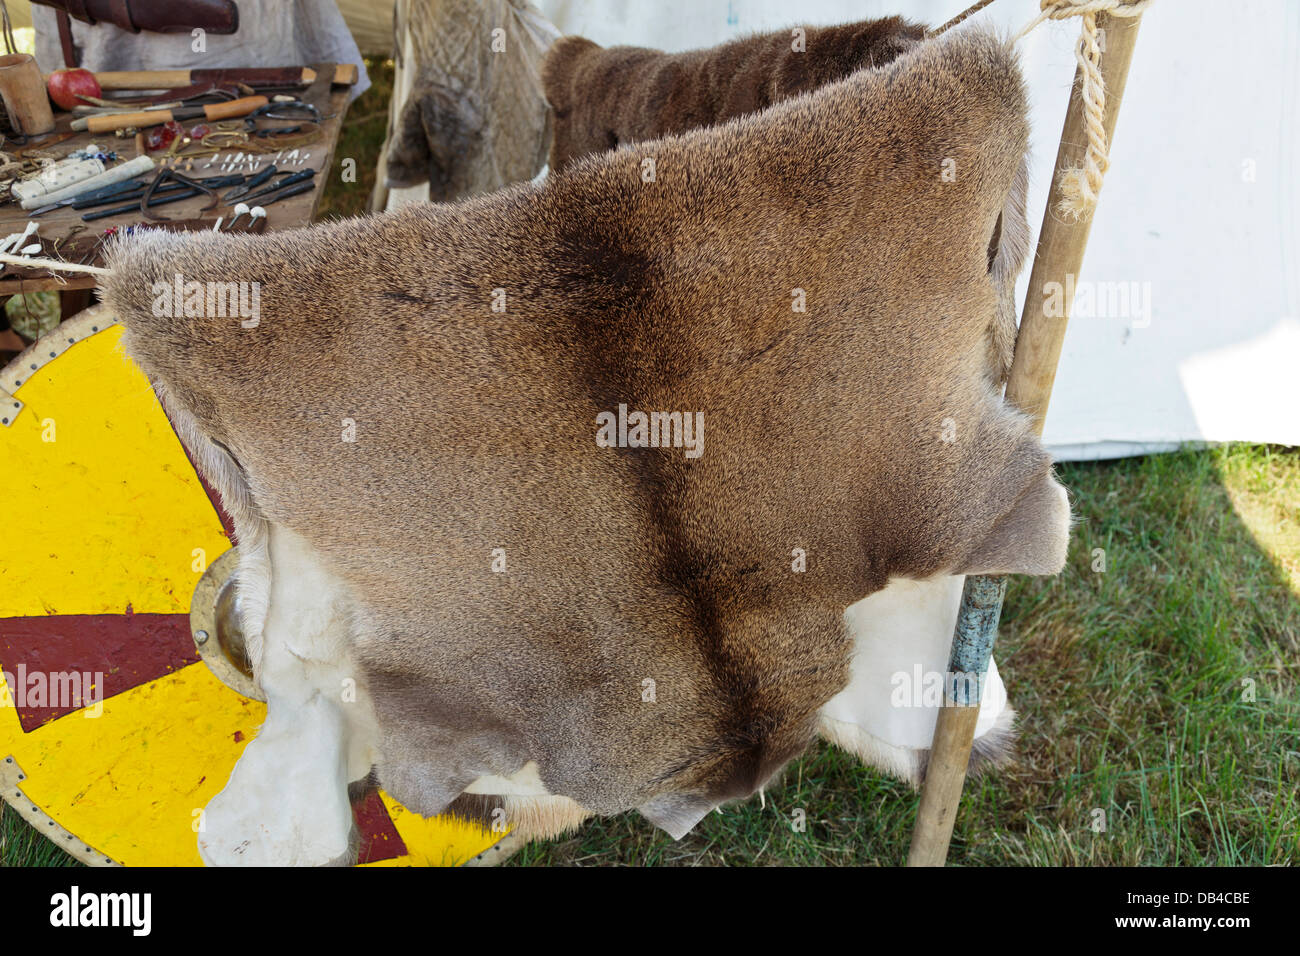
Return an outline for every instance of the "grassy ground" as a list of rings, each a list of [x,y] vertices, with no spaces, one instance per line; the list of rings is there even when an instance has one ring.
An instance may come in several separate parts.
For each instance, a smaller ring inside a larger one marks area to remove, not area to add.
[[[391,61],[367,60],[367,67],[372,86],[353,102],[346,117],[318,211],[319,218],[334,218],[361,215],[366,212],[375,180],[376,167],[387,129],[388,107],[393,85],[393,66]],[[346,182],[343,177],[344,163],[348,158],[355,161],[356,182]]]
[[[1300,486],[1300,451],[1234,447],[1104,463],[1061,466],[1079,520],[1066,573],[1054,580],[1017,579],[1010,587],[998,644],[999,665],[1021,716],[1019,758],[1011,767],[968,785],[949,861],[965,865],[1108,864],[1228,865],[1300,863]],[[908,787],[864,768],[833,748],[817,746],[768,791],[766,810],[752,802],[709,817],[678,844],[633,815],[591,823],[570,838],[526,848],[510,864],[763,865],[895,864],[904,858],[917,800]],[[322,216],[358,215],[366,210],[385,127],[392,66],[370,63],[374,87],[353,103],[321,206]],[[0,807],[0,865],[51,864],[68,859],[7,808]],[[342,162],[356,159],[357,182],[342,181]],[[796,809],[806,814],[806,832],[795,832],[789,824]],[[1098,547],[1105,551],[1105,572],[1091,570]],[[1096,810],[1105,813],[1105,833],[1091,830]]]

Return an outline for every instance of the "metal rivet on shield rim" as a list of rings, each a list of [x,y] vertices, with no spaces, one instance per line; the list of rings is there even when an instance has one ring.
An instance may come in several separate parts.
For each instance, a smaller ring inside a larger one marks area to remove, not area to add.
[[[198,630],[195,634],[196,643],[203,644],[209,639],[209,633],[205,630]]]

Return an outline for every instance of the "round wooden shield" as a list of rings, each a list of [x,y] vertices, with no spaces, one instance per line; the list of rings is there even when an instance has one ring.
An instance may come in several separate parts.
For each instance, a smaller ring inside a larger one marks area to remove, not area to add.
[[[120,349],[121,326],[98,306],[64,323],[0,372],[0,742],[0,795],[25,818],[74,857],[98,865],[174,866],[202,865],[195,844],[204,806],[225,784],[240,754],[264,719],[265,706],[211,628],[233,560],[231,535],[218,504],[196,473],[145,377]],[[459,865],[490,847],[501,837],[451,817],[421,818],[379,791],[353,805],[361,838],[361,865]]]

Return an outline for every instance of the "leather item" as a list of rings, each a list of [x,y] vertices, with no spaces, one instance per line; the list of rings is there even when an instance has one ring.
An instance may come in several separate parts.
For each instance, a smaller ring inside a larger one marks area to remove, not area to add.
[[[186,33],[197,27],[215,35],[228,35],[237,32],[239,24],[238,8],[234,0],[31,0],[36,3],[61,11],[80,21],[93,25],[104,22],[134,33],[145,31],[167,33]]]
[[[69,13],[65,10],[60,9],[57,14],[57,24],[60,43],[64,59],[64,65],[69,68],[75,68],[79,66],[80,62],[79,52],[74,45],[71,30]]]

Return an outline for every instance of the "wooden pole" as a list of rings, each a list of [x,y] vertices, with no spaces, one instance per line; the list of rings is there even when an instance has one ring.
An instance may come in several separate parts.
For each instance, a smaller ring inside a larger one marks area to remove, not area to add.
[[[1054,182],[1042,225],[1006,391],[1006,400],[1033,416],[1037,431],[1041,436],[1072,304],[1065,300],[1061,316],[1046,314],[1048,283],[1072,289],[1080,271],[1094,215],[1088,211],[1076,221],[1063,220],[1056,208],[1060,197],[1059,182]],[[1140,23],[1141,16],[1119,18],[1098,14],[1098,27],[1104,31],[1105,46],[1100,65],[1105,87],[1104,127],[1108,145],[1112,143]],[[1077,70],[1054,169],[1059,170],[1083,165],[1087,140],[1082,104],[1078,93],[1081,77]]]
[[[984,677],[992,651],[1005,581],[973,575],[967,579],[949,663],[949,674],[979,674],[974,694],[960,692],[951,679],[946,682],[944,706],[940,709],[907,863],[911,866],[942,866],[945,862],[971,752]],[[1056,209],[1061,196],[1058,176],[1053,182],[1042,225],[1006,391],[1006,399],[1032,416],[1037,433],[1041,435],[1072,305],[1063,290],[1074,289],[1083,259],[1094,213],[1086,212],[1075,221],[1064,220]],[[1104,124],[1108,145],[1112,143],[1141,17],[1114,17],[1100,13],[1096,22],[1105,35],[1100,68],[1106,90]],[[1054,170],[1083,165],[1087,140],[1081,96],[1081,71],[1077,70]],[[1046,314],[1049,283],[1058,283],[1065,304],[1060,316]],[[996,591],[996,609],[988,606]]]

